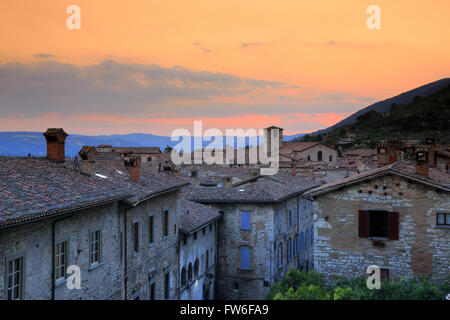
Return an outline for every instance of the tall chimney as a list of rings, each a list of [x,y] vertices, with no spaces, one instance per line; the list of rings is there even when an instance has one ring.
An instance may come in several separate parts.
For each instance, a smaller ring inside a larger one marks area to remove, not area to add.
[[[225,188],[226,186],[227,188],[232,187],[232,178],[231,176],[227,176],[228,177],[225,177],[224,184]]]
[[[141,158],[136,156],[132,156],[131,158],[130,156],[130,180],[136,183],[140,183],[141,177]]]
[[[81,159],[80,164],[80,172],[83,174],[91,176],[95,175],[95,160],[96,162],[97,153],[96,148],[91,146],[83,146],[79,153],[78,153]]]
[[[416,166],[415,170],[416,174],[419,174],[423,176],[428,177],[429,175],[429,167],[428,150],[425,148],[418,148],[416,152]]]
[[[50,128],[43,134],[46,139],[47,143],[47,159],[58,162],[65,162],[65,140],[68,135],[62,128]]]

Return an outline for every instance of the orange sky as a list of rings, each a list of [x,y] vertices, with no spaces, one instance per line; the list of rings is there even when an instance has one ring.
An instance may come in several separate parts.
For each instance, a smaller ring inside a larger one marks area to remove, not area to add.
[[[80,0],[1,0],[0,5],[0,108],[0,131],[41,130],[48,126],[63,126],[73,133],[124,133],[137,131],[169,135],[173,129],[203,118],[208,126],[221,127],[259,127],[273,123],[285,127],[287,133],[302,132],[323,128],[374,102],[450,75],[450,18],[450,0],[417,1],[391,0],[293,1],[239,0],[218,1]],[[81,30],[67,30],[66,25],[66,7],[76,3],[81,9]],[[366,8],[373,3],[381,8],[381,30],[369,30],[366,26]],[[158,66],[161,77],[157,85],[153,82],[154,69],[143,75],[138,70],[143,66]],[[112,59],[120,68],[113,72],[101,63]],[[120,96],[120,89],[140,99],[127,104],[128,97]],[[122,98],[122,110],[107,105]],[[181,76],[173,74],[176,66],[189,71]],[[58,110],[57,103],[64,98],[65,109]],[[58,88],[58,98],[48,87]],[[74,74],[65,66],[79,68]],[[85,87],[77,80],[93,83]],[[34,56],[48,53],[48,58]],[[87,98],[78,101],[76,94]],[[209,72],[207,79],[203,78],[204,72]],[[114,78],[114,84],[104,84]],[[122,78],[124,69],[128,79]],[[129,67],[138,66],[128,73]],[[25,95],[30,100],[21,100]]]

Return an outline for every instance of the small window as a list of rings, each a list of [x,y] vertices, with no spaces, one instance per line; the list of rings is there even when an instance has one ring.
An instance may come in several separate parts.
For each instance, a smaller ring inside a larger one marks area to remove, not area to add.
[[[389,269],[385,268],[380,268],[380,277],[382,282],[385,281],[389,281]]]
[[[7,300],[19,300],[23,299],[24,275],[24,257],[17,257],[19,258],[12,259],[7,261],[7,268],[6,272],[7,276],[6,278],[7,286]]]
[[[167,301],[170,297],[170,274],[169,272],[165,274],[164,289],[164,297]]]
[[[199,263],[198,259],[196,259],[194,265],[194,277],[197,278],[198,278],[199,274]]]
[[[241,212],[241,230],[250,230],[250,212]]]
[[[332,162],[333,160],[333,156],[331,155],[329,155],[329,162]]]
[[[288,226],[291,227],[292,225],[292,210],[288,210]]]
[[[437,225],[440,226],[450,226],[450,213],[437,213]]]
[[[310,161],[311,159],[310,155],[307,156],[307,161]]]
[[[188,270],[188,280],[191,281],[192,281],[193,277],[193,270],[192,265],[193,264],[189,263]]]
[[[154,241],[154,218],[153,216],[149,216],[148,225],[149,239],[149,243],[153,243]]]
[[[139,224],[140,223],[137,222],[133,223],[133,238],[134,250],[135,252],[139,252]]]
[[[322,151],[318,151],[317,156],[317,161],[322,161]]]
[[[102,231],[98,230],[90,233],[90,262],[91,266],[97,264],[101,262],[101,232]]]
[[[151,283],[150,285],[149,292],[149,300],[156,300],[155,283]]]
[[[64,242],[57,243],[55,249],[55,279],[58,281],[66,278],[67,260],[67,241],[62,241]]]
[[[242,247],[244,248],[240,248],[240,269],[243,270],[250,270],[251,268],[251,249],[246,247]]]
[[[169,212],[168,210],[164,210],[163,215],[163,236],[165,237],[169,236]]]
[[[206,228],[205,226],[202,230],[202,234],[205,235],[206,233]]]
[[[197,232],[194,232],[194,240],[198,239],[197,238]]]
[[[187,268],[183,267],[181,273],[181,285],[184,286],[187,284],[186,273],[186,269]]]

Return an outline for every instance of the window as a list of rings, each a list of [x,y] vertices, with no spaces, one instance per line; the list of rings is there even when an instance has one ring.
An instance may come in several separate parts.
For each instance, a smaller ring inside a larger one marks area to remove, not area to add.
[[[371,237],[376,238],[385,238],[391,240],[398,240],[399,234],[399,212],[375,211],[365,211],[361,210],[359,213],[358,230],[358,234],[360,238],[367,238]]]
[[[90,262],[91,266],[97,264],[99,264],[101,260],[101,230],[96,230],[96,231],[90,233]]]
[[[300,235],[300,250],[303,250],[304,248],[304,232],[302,231]]]
[[[240,247],[240,269],[243,270],[250,270],[251,268],[251,249],[246,247],[242,247],[241,249]]]
[[[134,251],[137,252],[139,251],[139,224],[140,223],[137,222],[133,223],[133,235]]]
[[[283,252],[282,247],[282,243],[280,243],[278,247],[278,264],[281,269],[282,266],[282,256]]]
[[[149,243],[153,243],[154,241],[154,219],[153,215],[151,216],[149,216],[148,225]]]
[[[198,259],[196,259],[194,265],[194,277],[197,278],[198,278],[199,274],[199,263]]]
[[[288,210],[288,226],[291,227],[292,225],[292,210]]]
[[[19,300],[23,299],[23,295],[24,279],[23,281],[24,273],[24,257],[22,256],[7,261],[6,279],[7,285],[7,300]]]
[[[440,226],[450,226],[450,213],[437,213],[437,225]]]
[[[292,259],[293,255],[293,242],[292,237],[290,240],[289,238],[288,249],[288,261],[290,261]]]
[[[317,156],[317,161],[322,161],[322,151],[318,151]]]
[[[300,222],[303,217],[304,206],[304,202],[303,199],[300,199],[300,207],[299,205],[300,209]]]
[[[164,299],[168,300],[170,296],[170,274],[169,272],[165,274],[164,289]]]
[[[389,269],[385,268],[380,268],[380,275],[381,281],[389,281]]]
[[[198,239],[197,238],[197,232],[194,232],[194,240]]]
[[[307,161],[310,161],[311,159],[310,155],[307,156]]]
[[[331,155],[329,155],[329,162],[332,162],[333,160],[333,156]]]
[[[205,226],[202,230],[202,234],[205,235],[206,233],[206,228]]]
[[[241,212],[241,230],[250,230],[250,212]]]
[[[65,242],[60,242],[56,244],[55,251],[55,279],[57,280],[61,280],[66,278],[67,258],[67,241],[63,241]]]
[[[187,282],[186,279],[186,269],[187,268],[183,267],[181,273],[181,285],[184,286],[185,286]]]
[[[188,280],[191,281],[192,281],[193,277],[193,272],[192,263],[189,263],[188,270]]]
[[[156,283],[151,283],[149,289],[149,300],[154,300],[156,299],[155,284]]]
[[[278,221],[277,222],[278,228],[281,228],[281,223],[282,217],[281,210],[278,210],[277,219]]]
[[[163,236],[165,237],[169,236],[169,226],[168,228],[169,220],[169,212],[168,210],[164,210],[163,215]]]
[[[298,219],[299,221],[298,216],[298,209],[296,208],[294,209],[294,213],[295,225],[299,224],[298,223]]]

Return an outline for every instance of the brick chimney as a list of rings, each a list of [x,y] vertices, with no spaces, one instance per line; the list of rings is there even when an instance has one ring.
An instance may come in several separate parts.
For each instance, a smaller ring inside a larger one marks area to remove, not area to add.
[[[224,182],[224,186],[228,188],[228,187],[232,187],[232,178],[231,176],[227,176],[226,178],[225,176]]]
[[[416,155],[416,165],[415,169],[416,174],[419,174],[423,176],[428,177],[429,175],[429,165],[428,152],[427,148],[417,148]]]
[[[432,134],[427,134],[429,135],[425,135],[425,145],[427,146],[428,150],[428,159],[429,167],[435,167],[436,165],[435,150],[436,152],[435,140],[435,136]]]
[[[398,161],[398,157],[397,150],[399,146],[398,145],[398,139],[394,138],[389,138],[387,142],[388,143],[382,143],[377,146],[377,166],[380,166],[379,167],[394,163]]]
[[[50,128],[43,134],[46,139],[47,143],[47,159],[58,162],[65,162],[65,140],[68,135],[62,128]]]
[[[80,163],[80,172],[83,174],[91,176],[95,175],[95,165],[97,154],[96,148],[91,146],[83,146],[83,147],[78,154],[79,154],[81,160]]]
[[[141,177],[141,161],[140,157],[135,156],[131,156],[133,157],[130,157],[130,180],[136,183],[140,183]]]

